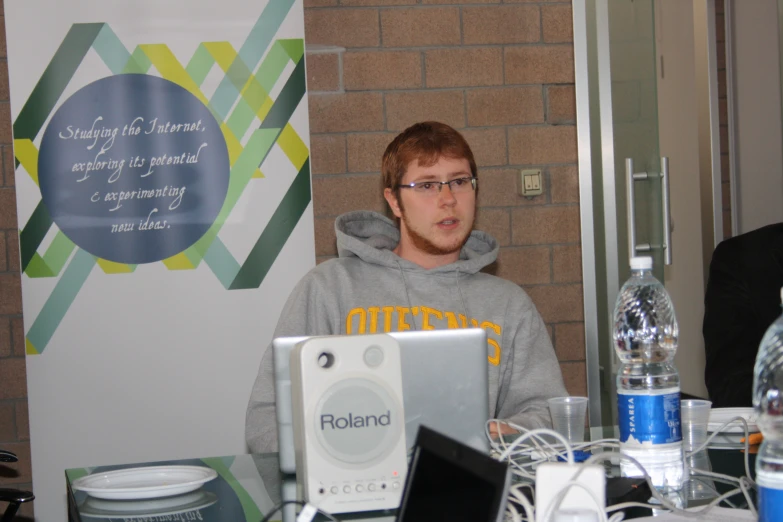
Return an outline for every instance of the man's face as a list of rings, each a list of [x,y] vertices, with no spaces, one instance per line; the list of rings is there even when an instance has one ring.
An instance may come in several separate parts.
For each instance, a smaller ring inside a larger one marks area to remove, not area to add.
[[[402,257],[424,266],[436,266],[456,261],[460,250],[472,230],[475,216],[476,194],[474,190],[453,194],[449,186],[444,185],[439,192],[433,195],[422,194],[408,188],[400,188],[398,199],[390,188],[385,189],[384,194],[395,216],[400,218],[400,229],[401,237],[398,254]],[[426,181],[445,181],[472,176],[468,159],[458,159],[441,156],[433,166],[422,167],[416,159],[409,165],[402,179],[402,184]]]

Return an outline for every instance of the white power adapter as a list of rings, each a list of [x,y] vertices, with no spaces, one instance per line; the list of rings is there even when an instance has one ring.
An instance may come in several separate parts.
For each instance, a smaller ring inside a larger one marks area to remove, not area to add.
[[[562,509],[584,509],[598,513],[605,510],[605,496],[606,480],[603,467],[599,465],[571,464],[563,462],[545,462],[536,467],[535,496],[536,522],[550,522],[553,518],[556,511]],[[574,485],[565,490],[569,482],[575,482],[580,485]],[[559,500],[563,491],[562,501]]]

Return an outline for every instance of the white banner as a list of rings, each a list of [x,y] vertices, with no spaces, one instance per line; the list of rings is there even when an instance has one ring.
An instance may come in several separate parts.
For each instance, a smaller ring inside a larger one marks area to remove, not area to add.
[[[245,453],[244,413],[256,372],[284,301],[296,282],[314,263],[307,99],[305,92],[303,5],[301,0],[227,1],[28,0],[8,3],[5,9],[23,281],[23,298],[36,521],[65,519],[65,468]]]

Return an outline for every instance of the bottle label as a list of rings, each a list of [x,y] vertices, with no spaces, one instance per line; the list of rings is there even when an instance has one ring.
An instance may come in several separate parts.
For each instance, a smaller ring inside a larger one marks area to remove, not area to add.
[[[777,489],[768,487],[758,486],[758,522],[783,522],[783,489]]]
[[[682,441],[680,409],[680,397],[679,388],[678,391],[652,395],[647,392],[640,394],[618,393],[619,422],[620,442],[662,444],[676,443]]]

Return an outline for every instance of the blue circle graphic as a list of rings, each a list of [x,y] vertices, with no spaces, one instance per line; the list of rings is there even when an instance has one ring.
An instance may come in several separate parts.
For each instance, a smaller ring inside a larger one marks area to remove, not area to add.
[[[155,262],[182,252],[201,238],[213,224],[223,205],[229,184],[229,162],[227,146],[219,125],[206,106],[187,90],[165,79],[142,74],[122,74],[98,80],[82,88],[62,104],[49,123],[41,141],[38,166],[39,184],[45,206],[60,230],[77,245],[95,256],[119,263],[138,264]]]

